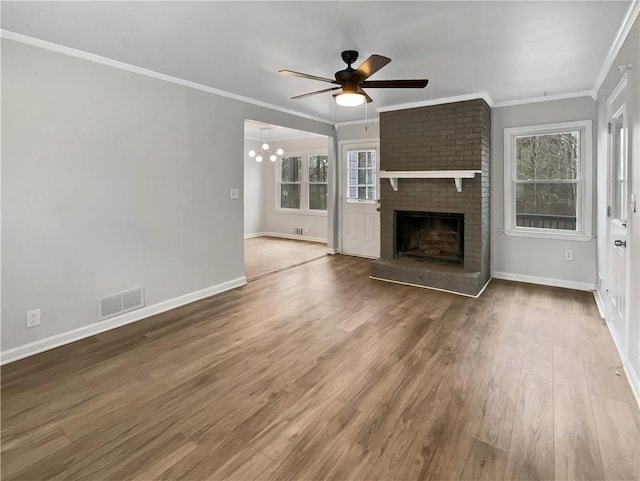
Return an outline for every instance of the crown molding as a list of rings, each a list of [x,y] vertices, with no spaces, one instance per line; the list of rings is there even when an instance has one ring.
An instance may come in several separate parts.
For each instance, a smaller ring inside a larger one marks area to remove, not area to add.
[[[107,66],[182,86],[238,101],[316,121],[328,125],[332,125],[331,121],[279,106],[204,85],[126,63],[80,50],[3,29],[0,32],[1,38],[25,44],[93,62]]]
[[[550,101],[576,98],[583,97],[590,97],[595,100],[597,100],[596,92],[593,90],[584,90],[586,91],[581,91],[566,93],[520,99],[506,101],[496,102],[494,106],[496,108],[528,104]]]
[[[487,92],[478,92],[476,93],[464,94],[456,96],[445,97],[417,102],[393,105],[382,107],[376,109],[377,113],[415,108],[465,101],[478,99],[480,98],[486,101],[489,106],[493,107],[494,103],[490,96]]]
[[[629,8],[621,26],[609,50],[599,73],[596,79],[593,89],[597,94],[611,68],[616,57],[617,56],[633,25],[640,12],[640,0],[633,0]]]
[[[379,123],[379,117],[377,118],[372,118],[365,120],[364,119],[360,120],[349,121],[341,122],[336,123],[335,126],[337,128],[345,126],[354,125],[366,124],[373,123]]]

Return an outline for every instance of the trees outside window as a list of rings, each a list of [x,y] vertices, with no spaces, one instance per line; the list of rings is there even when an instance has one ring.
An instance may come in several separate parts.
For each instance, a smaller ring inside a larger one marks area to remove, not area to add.
[[[309,210],[316,210],[327,211],[327,155],[313,155],[309,157]]]
[[[301,171],[302,157],[286,157],[281,159],[280,178],[280,207],[288,209],[300,209],[301,201]]]

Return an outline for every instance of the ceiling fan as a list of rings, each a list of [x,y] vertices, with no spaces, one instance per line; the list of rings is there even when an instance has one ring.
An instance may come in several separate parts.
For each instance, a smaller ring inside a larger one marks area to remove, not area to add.
[[[342,60],[347,64],[346,68],[335,73],[335,80],[288,70],[280,70],[278,74],[294,76],[336,84],[337,86],[291,97],[297,99],[335,90],[342,90],[332,95],[338,104],[344,106],[356,106],[361,104],[365,101],[372,102],[371,97],[362,89],[367,88],[425,88],[428,83],[428,79],[398,80],[366,80],[372,75],[391,62],[390,58],[375,54],[368,58],[355,70],[351,65],[358,59],[358,52],[354,50],[346,50],[341,53]]]

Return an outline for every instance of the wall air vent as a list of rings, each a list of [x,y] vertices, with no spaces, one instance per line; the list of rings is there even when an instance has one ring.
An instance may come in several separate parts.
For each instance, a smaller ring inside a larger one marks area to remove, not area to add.
[[[108,296],[99,300],[98,305],[100,319],[107,319],[139,308],[144,307],[144,287],[140,287],[135,289],[124,291],[120,293]]]

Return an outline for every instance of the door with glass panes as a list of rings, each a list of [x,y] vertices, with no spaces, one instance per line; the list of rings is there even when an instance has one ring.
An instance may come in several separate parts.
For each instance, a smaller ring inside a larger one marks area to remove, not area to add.
[[[342,246],[342,252],[345,254],[373,258],[378,258],[380,254],[380,220],[378,208],[378,162],[379,142],[358,145],[352,144],[344,144],[341,149],[342,169]]]

